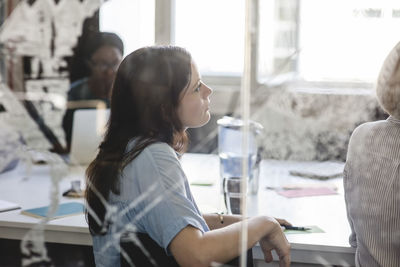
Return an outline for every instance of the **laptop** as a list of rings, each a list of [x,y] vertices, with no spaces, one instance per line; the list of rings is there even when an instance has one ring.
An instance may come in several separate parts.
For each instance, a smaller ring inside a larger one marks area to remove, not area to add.
[[[79,109],[74,112],[73,119],[71,140],[70,161],[70,165],[88,165],[96,156],[98,151],[98,147],[102,140],[105,132],[106,126],[109,116],[109,109]]]

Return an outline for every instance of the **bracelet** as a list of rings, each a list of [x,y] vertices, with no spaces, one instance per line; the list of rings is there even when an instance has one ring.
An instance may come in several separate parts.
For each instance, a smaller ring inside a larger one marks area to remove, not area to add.
[[[215,213],[219,216],[220,222],[222,225],[224,222],[223,213],[222,212],[220,213]]]

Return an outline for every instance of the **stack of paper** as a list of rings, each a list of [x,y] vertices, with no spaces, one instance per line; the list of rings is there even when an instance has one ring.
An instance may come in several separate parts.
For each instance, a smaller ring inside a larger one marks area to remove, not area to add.
[[[287,190],[282,190],[277,192],[278,194],[289,198],[300,197],[311,196],[315,196],[328,195],[337,194],[337,193],[334,189],[327,187],[309,187],[307,188],[303,188]]]
[[[327,161],[325,162],[321,162],[310,164],[304,164],[294,168],[289,171],[290,175],[295,176],[320,180],[327,180],[333,178],[342,177],[343,175],[344,163],[340,162],[331,162]]]

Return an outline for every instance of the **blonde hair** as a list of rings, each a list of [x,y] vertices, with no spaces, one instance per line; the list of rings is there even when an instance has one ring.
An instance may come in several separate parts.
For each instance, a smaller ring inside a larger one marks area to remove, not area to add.
[[[386,58],[381,68],[376,87],[376,95],[380,105],[388,114],[396,118],[396,119],[400,119],[400,41],[391,51]]]

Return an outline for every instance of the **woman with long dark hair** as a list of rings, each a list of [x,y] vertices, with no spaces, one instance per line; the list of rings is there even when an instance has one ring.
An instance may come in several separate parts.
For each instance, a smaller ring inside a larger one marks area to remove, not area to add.
[[[105,137],[99,148],[99,153],[87,170],[87,219],[93,239],[93,246],[96,266],[118,266],[120,262],[119,240],[124,232],[146,233],[182,266],[209,266],[213,262],[227,262],[239,255],[241,221],[241,216],[226,215],[222,218],[216,214],[202,215],[199,210],[191,194],[187,179],[178,160],[187,146],[188,140],[185,130],[190,127],[200,127],[210,120],[209,100],[212,90],[202,82],[197,68],[190,55],[185,49],[174,46],[154,46],[139,49],[127,56],[120,65],[112,89],[110,116]],[[280,257],[281,264],[288,267],[290,260],[290,247],[277,221],[273,218],[264,216],[247,219],[248,229],[247,249],[260,242],[266,261],[272,261],[271,250],[275,249]]]

